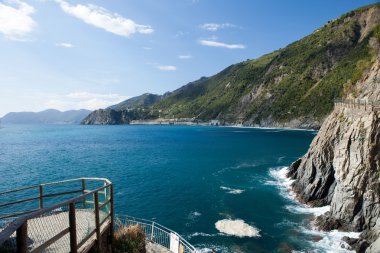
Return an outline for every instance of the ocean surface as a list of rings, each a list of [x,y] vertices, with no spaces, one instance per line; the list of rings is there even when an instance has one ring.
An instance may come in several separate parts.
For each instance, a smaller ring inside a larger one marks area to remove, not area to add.
[[[116,126],[45,125],[5,125],[0,131],[0,191],[28,185],[79,177],[107,177],[115,184],[115,209],[117,214],[126,214],[137,217],[154,220],[176,231],[204,253],[214,248],[219,252],[255,253],[268,252],[350,252],[342,248],[345,244],[339,240],[345,234],[337,232],[324,233],[313,230],[310,221],[314,215],[327,211],[329,207],[309,208],[296,202],[289,188],[291,181],[285,177],[287,166],[305,153],[316,133],[311,131],[272,129],[259,129],[216,127],[178,126],[140,126],[136,125]]]

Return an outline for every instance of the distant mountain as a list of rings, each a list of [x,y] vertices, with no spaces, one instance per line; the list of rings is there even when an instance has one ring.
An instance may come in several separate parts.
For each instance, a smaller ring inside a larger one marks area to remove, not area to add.
[[[2,123],[9,124],[79,124],[85,117],[91,113],[91,111],[83,109],[79,110],[71,110],[62,112],[54,109],[50,109],[39,112],[10,112],[0,119]]]
[[[166,94],[151,105],[143,104],[143,108],[130,109],[122,114],[106,114],[127,117],[131,114],[149,118],[157,117],[166,118],[192,118],[198,121],[208,121],[215,119],[227,124],[241,124],[249,126],[293,127],[310,128],[318,128],[328,114],[332,111],[335,99],[349,96],[354,98],[358,95],[354,87],[355,82],[367,73],[377,54],[380,43],[380,2],[350,12],[329,22],[306,37],[283,48],[253,60],[249,60],[229,66],[218,74],[191,82],[172,92]],[[128,122],[128,120],[108,119],[103,118],[102,122]],[[120,104],[108,109],[118,111],[125,110]],[[134,100],[141,101],[141,96],[130,99],[128,103]],[[89,123],[97,121],[94,115],[93,120]]]

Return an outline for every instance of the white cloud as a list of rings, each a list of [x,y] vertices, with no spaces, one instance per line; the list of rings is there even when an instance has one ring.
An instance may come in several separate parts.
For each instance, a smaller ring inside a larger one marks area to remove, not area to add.
[[[150,47],[143,47],[144,50],[152,50],[152,48]]]
[[[166,65],[160,65],[155,67],[158,67],[156,68],[162,71],[175,71],[177,69],[176,66]]]
[[[178,58],[182,60],[191,59],[192,57],[192,55],[179,55]]]
[[[102,94],[87,92],[74,92],[67,94],[62,95],[52,94],[44,94],[49,99],[45,103],[45,108],[51,108],[58,109],[63,111],[73,109],[84,109],[95,110],[101,108],[105,108],[112,105],[116,104],[131,97],[115,94]]]
[[[36,28],[37,24],[31,17],[31,16],[35,11],[34,7],[24,2],[17,0],[8,0],[4,2],[8,4],[0,3],[0,32],[3,33],[6,38],[13,40],[25,40],[26,36],[30,33]]]
[[[73,48],[74,46],[74,45],[70,43],[66,43],[64,42],[62,43],[56,43],[56,46],[67,48]]]
[[[242,44],[229,44],[212,40],[200,40],[199,42],[201,45],[215,47],[220,47],[230,49],[242,49],[246,48],[246,46]]]
[[[178,38],[184,36],[189,35],[189,32],[185,32],[180,30],[173,36],[176,38]]]
[[[82,5],[83,4],[72,5],[65,1],[61,0],[56,0],[60,5],[63,11],[70,15],[82,20],[86,23],[105,30],[114,34],[122,36],[127,37],[135,33],[148,34],[152,33],[154,30],[151,26],[147,25],[141,25],[134,22],[133,20],[125,18],[120,15],[116,13],[113,13],[106,9],[92,4]]]
[[[215,32],[215,31],[226,28],[232,28],[237,26],[229,23],[220,23],[222,24],[214,23],[205,23],[200,26],[202,29]]]

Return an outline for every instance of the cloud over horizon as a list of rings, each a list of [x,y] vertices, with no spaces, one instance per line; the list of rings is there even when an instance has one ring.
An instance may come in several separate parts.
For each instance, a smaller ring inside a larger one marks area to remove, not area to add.
[[[56,0],[56,1],[64,12],[81,20],[86,23],[96,27],[120,36],[128,37],[135,33],[148,34],[153,33],[154,29],[149,25],[141,25],[134,22],[133,20],[125,18],[117,13],[113,13],[110,11],[102,7],[96,5],[90,4],[85,5],[81,4],[73,5],[63,0]]]
[[[176,66],[166,65],[160,65],[155,67],[158,67],[156,68],[162,71],[175,71],[177,69]]]
[[[229,28],[233,28],[237,26],[230,23],[205,23],[200,26],[201,28],[202,29],[214,32],[220,30],[220,29]]]
[[[26,40],[26,36],[32,32],[37,26],[37,24],[31,16],[35,11],[34,7],[24,2],[17,0],[8,0],[4,2],[10,5],[3,4],[5,3],[0,3],[0,32],[8,39],[21,41]]]
[[[58,109],[63,111],[73,109],[82,109],[95,110],[101,108],[105,108],[112,105],[116,104],[130,98],[129,96],[125,96],[113,93],[108,94],[104,94],[94,93],[83,91],[78,92],[74,92],[66,94],[61,95],[53,94],[44,94],[49,98],[45,103],[46,108],[51,108]]]
[[[229,44],[221,42],[220,42],[213,40],[199,40],[199,43],[204,46],[217,47],[225,48],[230,49],[245,49],[246,47],[245,45],[241,44]]]
[[[74,45],[70,43],[63,42],[61,43],[56,43],[56,46],[60,47],[69,48],[73,48],[74,46]]]
[[[187,54],[185,55],[179,55],[178,58],[182,60],[191,59],[192,57],[192,55]]]

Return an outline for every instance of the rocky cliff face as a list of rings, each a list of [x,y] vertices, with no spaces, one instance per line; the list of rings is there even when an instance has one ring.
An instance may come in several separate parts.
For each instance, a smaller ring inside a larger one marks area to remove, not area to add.
[[[95,111],[86,117],[81,123],[81,124],[88,125],[106,125],[125,124],[129,124],[130,120],[128,116],[126,111],[117,111],[110,109],[101,109]]]
[[[363,231],[362,238],[356,245],[356,250],[364,253],[364,248],[369,245],[362,241],[366,240],[370,243],[374,242],[380,235],[380,112],[380,108],[367,105],[338,104],[322,126],[318,134],[313,141],[309,150],[306,155],[295,162],[290,167],[289,176],[296,180],[293,185],[294,190],[298,193],[301,200],[313,206],[331,205],[330,212],[323,217],[318,218],[316,222],[322,229],[337,229],[356,231]],[[380,63],[379,57],[360,81],[355,86],[355,93],[361,94],[357,97],[363,101],[375,101],[379,99]],[[380,252],[380,240],[366,250],[366,252]]]

